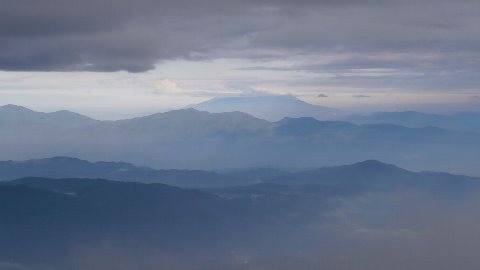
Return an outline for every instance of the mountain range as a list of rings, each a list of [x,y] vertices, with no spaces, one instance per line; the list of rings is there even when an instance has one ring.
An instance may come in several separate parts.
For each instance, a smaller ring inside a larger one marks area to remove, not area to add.
[[[10,104],[0,107],[0,126],[4,127],[13,126],[11,127],[28,126],[40,126],[40,125],[56,127],[73,127],[91,124],[96,122],[96,120],[83,115],[64,110],[48,113],[37,112],[20,106]]]
[[[103,160],[122,161],[157,168],[200,170],[213,170],[233,168],[306,168],[351,163],[359,160],[376,159],[394,163],[409,169],[419,170],[424,169],[474,175],[480,175],[480,171],[476,163],[480,154],[480,134],[469,132],[455,131],[434,127],[410,128],[392,124],[355,124],[339,121],[320,121],[311,117],[287,118],[274,122],[260,119],[241,112],[215,113],[203,112],[192,109],[178,110],[141,117],[115,121],[75,120],[79,118],[77,114],[71,113],[65,114],[72,118],[69,125],[57,120],[54,125],[49,121],[44,121],[52,114],[39,113],[16,107],[9,106],[0,111],[4,118],[11,119],[9,123],[0,122],[0,159],[6,160],[11,159],[19,160],[52,156],[73,156],[88,160]],[[39,116],[29,117],[30,123],[13,120],[20,118],[11,116],[17,114],[21,115],[25,112]]]
[[[158,183],[184,188],[215,189],[262,184],[301,185],[346,186],[358,186],[365,185],[369,187],[380,185],[414,184],[418,186],[422,183],[428,185],[434,183],[438,184],[445,180],[459,187],[465,182],[480,181],[475,178],[444,173],[426,172],[413,172],[374,160],[369,160],[348,165],[301,170],[296,172],[267,168],[238,169],[218,172],[194,170],[157,170],[146,167],[139,167],[123,162],[91,162],[69,157],[55,157],[50,158],[22,161],[0,161],[0,180],[7,181],[31,177],[38,177],[58,179],[64,178],[73,179],[107,179],[125,182]]]
[[[426,127],[437,127],[445,129],[469,132],[475,132],[480,133],[480,112],[468,112],[445,115],[423,113],[412,111],[402,111],[400,112],[380,112],[368,115],[360,115],[343,118],[347,121],[350,121],[357,124],[377,124],[386,123],[400,125],[407,127],[417,128]]]
[[[149,183],[161,183],[186,188],[208,188],[230,186],[253,183],[243,177],[220,174],[215,172],[195,170],[157,170],[146,167],[138,167],[128,163],[122,162],[90,162],[76,158],[64,157],[56,157],[52,158],[38,159],[23,161],[0,161],[0,180],[10,180],[28,177],[63,178],[80,178],[103,179]],[[255,181],[261,181],[267,177],[257,177]]]
[[[442,232],[435,231],[423,233],[438,221],[435,213],[442,211],[441,223],[456,226],[465,222],[464,217],[455,215],[450,212],[475,206],[471,201],[480,193],[480,178],[430,172],[413,172],[374,160],[354,164],[281,174],[258,183],[196,190],[179,188],[157,183],[122,182],[102,179],[56,178],[29,177],[0,182],[0,233],[0,261],[13,263],[0,265],[9,269],[122,269],[156,269],[160,267],[170,269],[284,269],[285,259],[340,264],[344,259],[330,254],[357,254],[358,249],[375,248],[380,243],[390,243],[409,258],[424,248],[433,248],[438,242],[429,243],[431,238],[443,236]],[[375,257],[359,263],[357,269],[365,270],[376,264],[386,268],[395,267],[395,261],[383,261]],[[234,172],[245,177],[245,183],[254,182],[258,175],[265,175],[265,170],[256,170],[245,173]],[[435,258],[430,252],[423,252],[419,260],[425,265],[436,264]],[[52,159],[42,163],[47,168],[60,159]],[[35,161],[38,173],[42,161]],[[448,220],[457,220],[452,225]],[[100,164],[89,164],[94,167]]]

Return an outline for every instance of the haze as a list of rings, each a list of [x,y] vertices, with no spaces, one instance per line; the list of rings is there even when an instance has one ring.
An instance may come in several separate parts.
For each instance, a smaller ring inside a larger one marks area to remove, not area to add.
[[[480,270],[480,165],[480,1],[474,0],[31,0],[0,0],[0,270],[375,270]]]

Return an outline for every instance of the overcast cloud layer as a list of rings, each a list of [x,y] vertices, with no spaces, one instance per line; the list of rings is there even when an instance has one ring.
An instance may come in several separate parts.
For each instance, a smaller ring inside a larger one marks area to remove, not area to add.
[[[425,93],[429,96],[446,93],[460,95],[453,98],[463,102],[478,103],[480,75],[480,2],[475,0],[381,0],[296,0],[210,0],[198,1],[174,0],[0,0],[0,71],[87,71],[104,72],[125,71],[133,73],[157,72],[149,75],[155,78],[154,82],[142,83],[141,91],[173,92],[177,94],[211,97],[232,93],[238,95],[262,93],[293,94],[316,102],[319,93],[327,95],[321,102],[328,102],[342,96],[360,102],[359,96],[371,96],[370,102],[380,102],[393,93],[402,93],[410,99],[420,100],[410,94]],[[211,67],[195,69],[195,65],[174,64],[214,60]],[[169,70],[175,70],[173,77],[159,72],[165,64],[170,64]],[[194,84],[191,78],[200,73],[211,81],[199,83],[198,75]],[[220,75],[216,69],[231,69],[227,75]],[[1,83],[0,90],[14,90],[9,85]],[[438,102],[449,102],[453,97],[443,96]],[[58,88],[67,87],[59,80]],[[103,85],[103,89],[116,87]],[[224,64],[214,66],[220,60]],[[399,99],[391,96],[391,102]],[[188,78],[177,76],[184,73]],[[239,59],[243,64],[236,66]],[[36,85],[44,83],[39,80]]]
[[[263,0],[259,1],[209,0],[204,1],[166,0],[80,0],[2,0],[0,12],[0,68],[4,70],[86,70],[109,71],[123,70],[138,72],[152,69],[157,62],[168,59],[185,58],[189,59],[234,57],[263,58],[304,54],[320,54],[328,52],[360,54],[325,66],[305,66],[301,68],[314,70],[318,69],[395,68],[419,68],[441,70],[478,71],[480,44],[480,2],[468,0],[452,1],[435,0],[361,1],[352,0],[286,1]],[[370,57],[361,57],[366,52]]]

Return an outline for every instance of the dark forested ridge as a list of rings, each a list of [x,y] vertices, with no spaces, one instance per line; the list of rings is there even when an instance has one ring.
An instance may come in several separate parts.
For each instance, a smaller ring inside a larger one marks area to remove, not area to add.
[[[197,170],[156,170],[146,167],[140,167],[124,162],[90,162],[76,158],[66,157],[52,157],[54,158],[37,159],[22,161],[0,161],[0,180],[9,180],[32,176],[52,178],[99,178],[123,181],[130,181],[152,183],[161,183],[190,188],[217,187],[236,185],[243,183],[249,183],[238,178],[213,172]]]
[[[2,182],[0,186],[0,223],[2,242],[0,253],[0,261],[13,262],[35,269],[65,268],[101,259],[105,252],[113,252],[117,257],[124,252],[130,253],[129,260],[145,260],[160,265],[166,261],[156,261],[155,257],[168,251],[173,256],[191,256],[203,260],[202,267],[232,267],[242,269],[247,266],[237,260],[239,256],[252,256],[251,266],[276,265],[263,259],[285,253],[294,254],[326,248],[332,240],[352,233],[349,243],[357,243],[360,230],[382,233],[391,230],[421,232],[427,225],[418,223],[414,215],[430,215],[444,204],[446,212],[470,204],[480,189],[480,179],[435,172],[413,172],[380,162],[371,160],[350,165],[279,174],[270,170],[248,170],[234,173],[255,184],[194,190],[155,183],[123,182],[109,180],[69,178],[59,179],[32,177]],[[184,267],[179,261],[170,261],[175,270]],[[410,214],[404,210],[411,205],[421,206]],[[401,242],[408,246],[413,240],[407,237]],[[85,250],[98,252],[97,257]],[[110,245],[119,249],[108,251]],[[425,241],[420,235],[415,241]],[[143,255],[138,254],[139,249],[146,251]],[[379,244],[366,242],[366,246]],[[264,177],[260,182],[257,174]],[[305,255],[310,260],[317,260]]]

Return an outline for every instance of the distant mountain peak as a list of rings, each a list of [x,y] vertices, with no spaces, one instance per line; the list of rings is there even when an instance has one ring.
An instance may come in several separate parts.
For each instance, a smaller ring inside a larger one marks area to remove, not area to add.
[[[15,125],[38,125],[61,126],[79,126],[94,123],[96,120],[80,114],[65,110],[47,113],[34,111],[18,105],[8,104],[0,107],[0,124]]]
[[[79,117],[92,120],[95,120],[87,116],[74,112],[67,110],[61,110],[49,113],[48,114],[52,115],[62,116],[66,116],[73,117],[71,116],[78,117]]]
[[[367,160],[359,162],[352,164],[352,165],[364,167],[377,166],[394,166],[394,165],[382,162],[378,160],[374,159],[371,159]]]
[[[35,112],[25,107],[17,105],[11,104],[6,104],[8,105],[0,106],[0,111],[17,112]]]
[[[183,117],[188,116],[207,116],[211,117],[220,116],[242,116],[250,118],[257,118],[249,114],[240,111],[218,112],[214,112],[204,111],[193,108],[183,108],[185,109],[181,109],[173,110],[161,113],[157,113],[146,117],[155,116],[179,116]]]
[[[341,112],[338,110],[308,103],[290,95],[266,95],[262,96],[221,97],[215,98],[195,105],[194,104],[193,108],[204,111],[213,112],[230,112],[237,111],[246,113],[256,117],[272,121],[278,121],[285,117],[313,117],[321,120],[337,118]]]
[[[349,167],[353,169],[365,171],[380,172],[384,171],[397,170],[404,170],[394,165],[382,162],[374,159],[370,159],[349,165],[341,166],[344,167]]]

